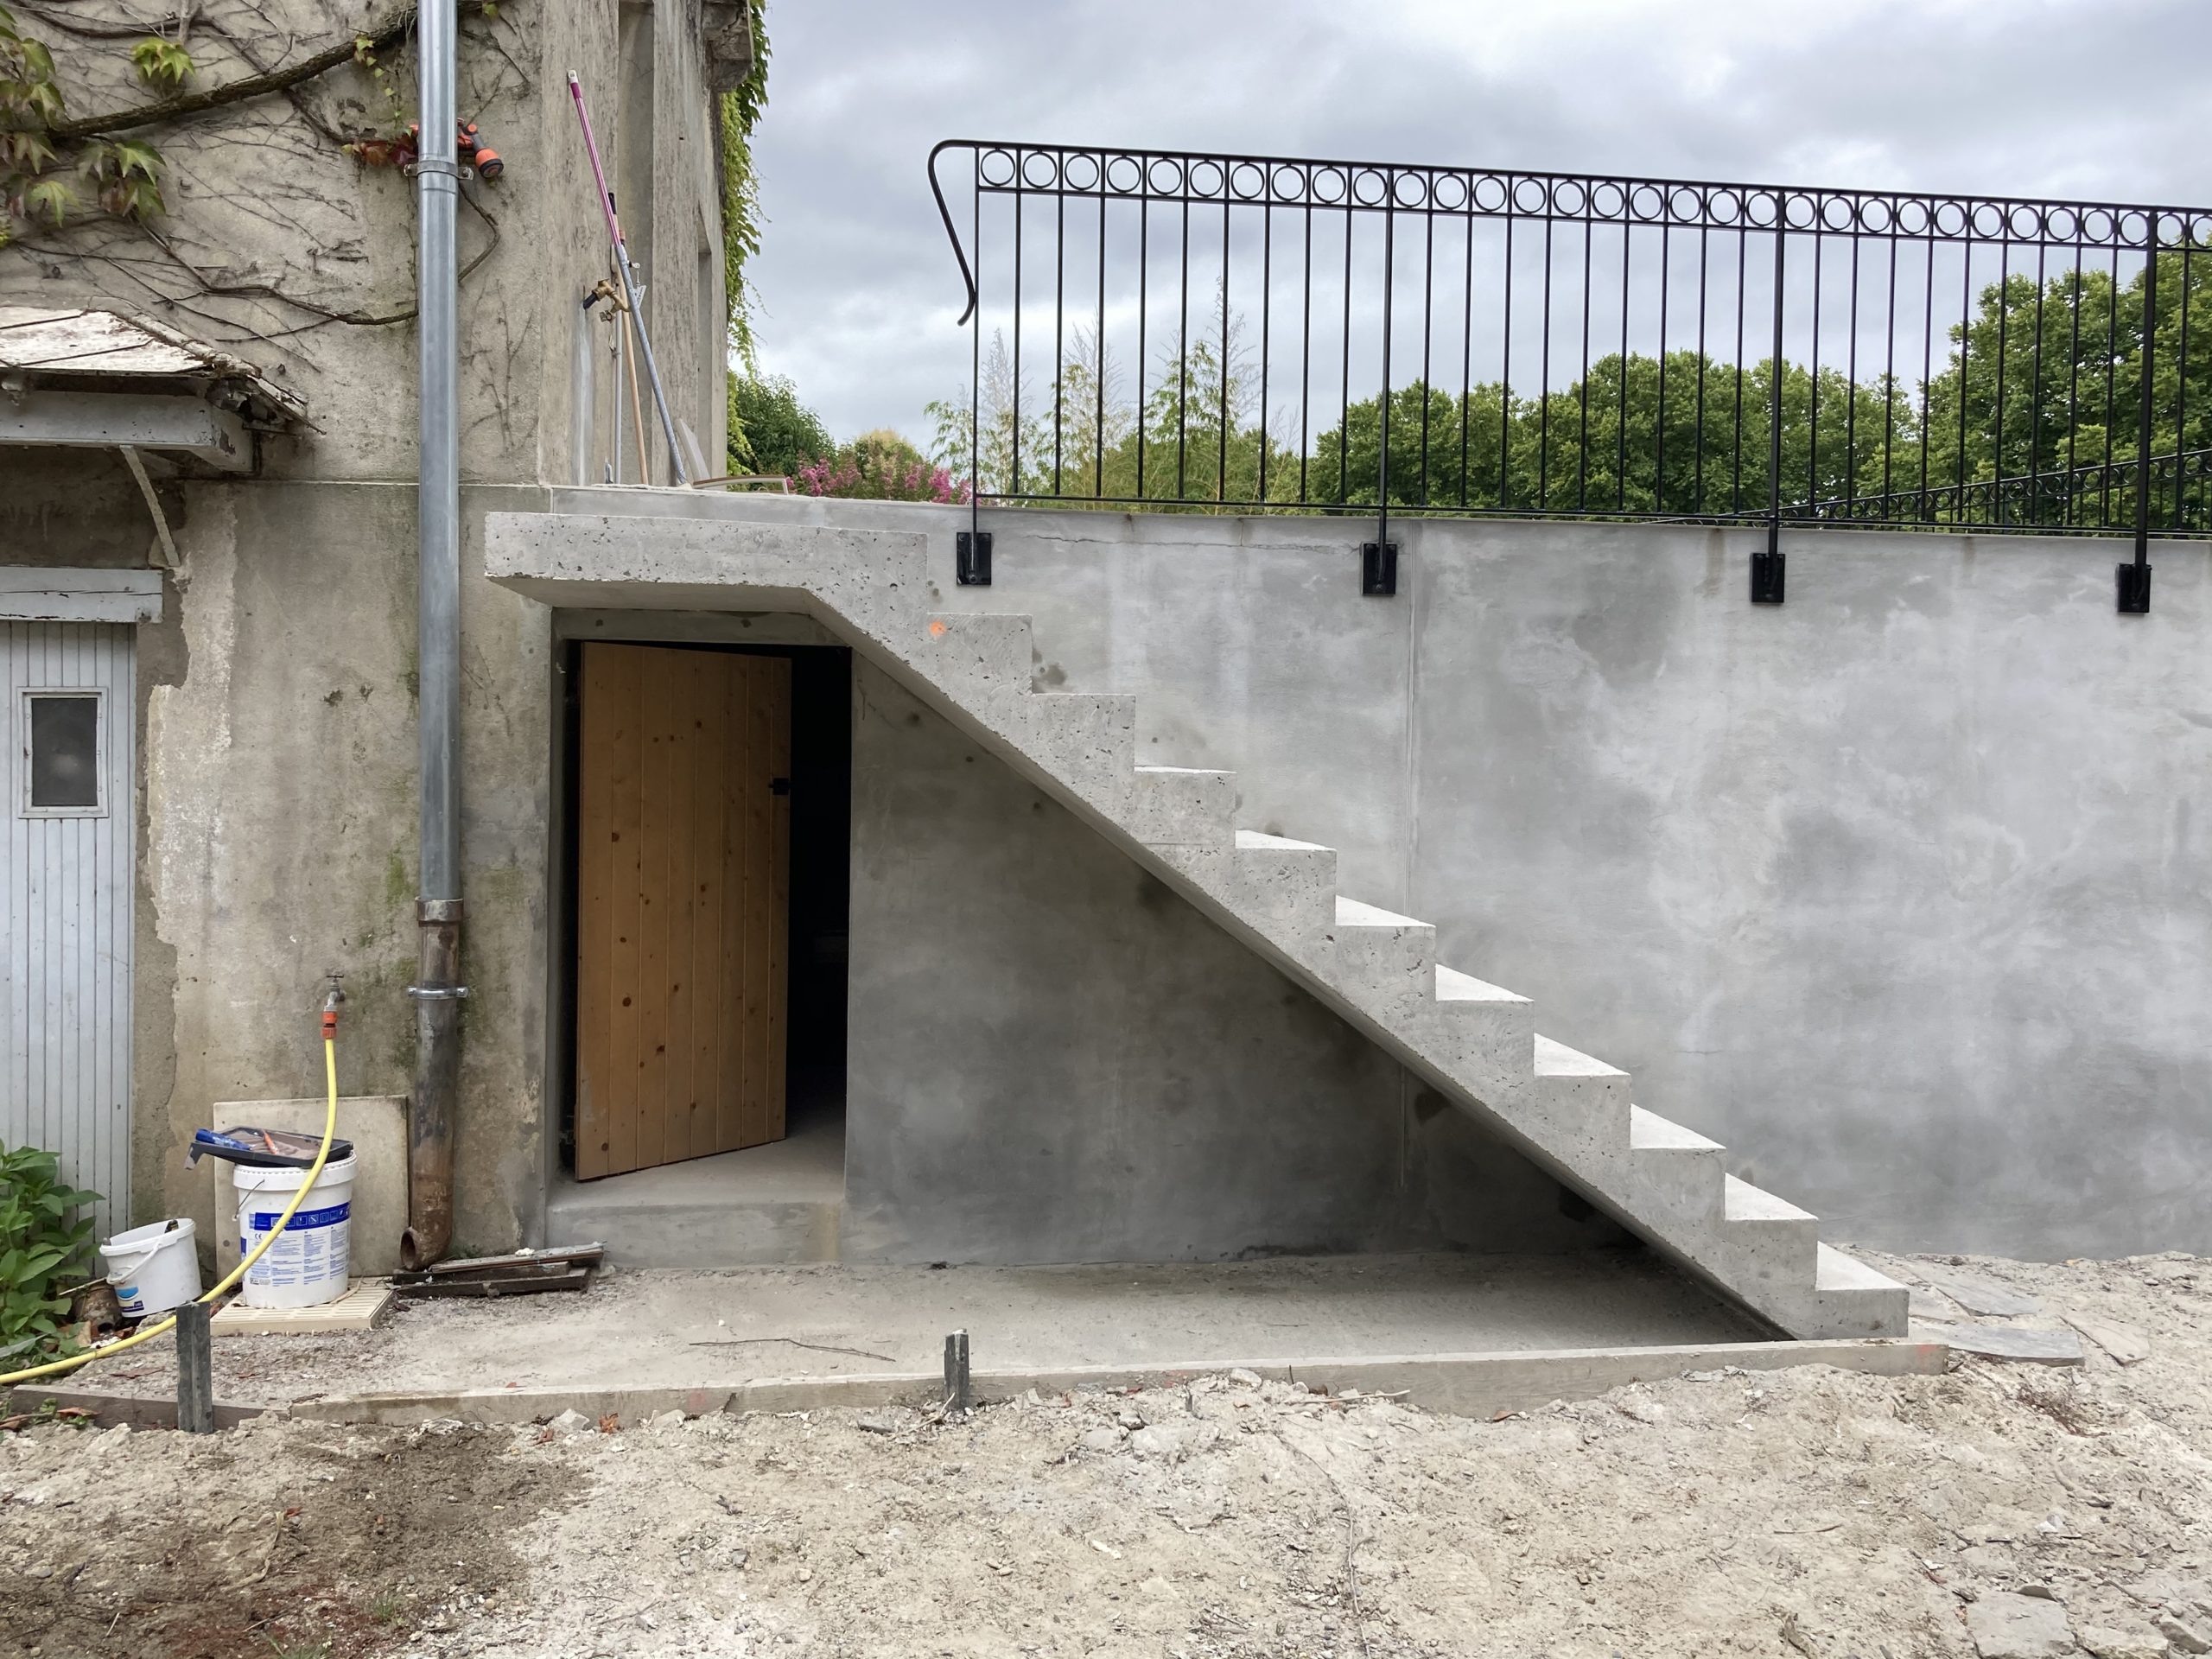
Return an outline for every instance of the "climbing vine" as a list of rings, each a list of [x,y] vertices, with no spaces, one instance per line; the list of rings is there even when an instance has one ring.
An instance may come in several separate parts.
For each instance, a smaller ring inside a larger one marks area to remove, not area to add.
[[[753,364],[753,292],[746,273],[748,261],[760,249],[761,231],[757,180],[751,152],[751,136],[766,106],[770,47],[765,23],[765,0],[750,0],[749,20],[752,39],[752,61],[740,86],[721,95],[723,249],[729,343],[749,368]]]
[[[103,136],[118,124],[97,118],[92,123],[71,119],[45,42],[25,34],[10,11],[0,7],[0,204],[8,217],[60,226],[86,211],[86,192],[99,209],[115,217],[143,221],[165,209],[158,179],[162,157],[150,143]],[[180,44],[149,36],[134,45],[128,56],[139,83],[168,99],[178,96],[195,70],[188,51]],[[7,240],[7,226],[0,222],[0,243]]]
[[[292,25],[265,0],[185,0],[160,28],[40,0],[0,0],[0,243],[44,264],[50,276],[73,260],[99,266],[122,291],[197,319],[225,337],[272,342],[334,324],[381,326],[412,319],[413,304],[361,307],[317,295],[362,257],[352,219],[322,171],[302,165],[310,149],[345,154],[361,165],[398,167],[416,156],[398,54],[415,31],[416,0],[390,0],[382,17],[294,56]],[[169,197],[211,188],[196,167],[213,154],[274,156],[278,162],[251,191],[213,190],[225,197],[227,218],[171,219]],[[186,126],[162,137],[179,152],[177,179],[153,133],[205,111],[279,98],[313,137],[304,149],[276,117]],[[87,78],[113,87],[125,77],[145,92],[142,100],[63,87],[50,47],[34,29],[68,39]],[[471,31],[488,78],[501,88],[527,87],[531,78],[493,27]],[[461,198],[486,237],[460,269],[463,282],[489,258],[500,240],[497,219],[474,191]],[[269,227],[280,240],[279,279],[235,242],[239,222]],[[499,18],[497,0],[460,0],[464,21]],[[480,162],[471,126],[463,125],[462,160]]]

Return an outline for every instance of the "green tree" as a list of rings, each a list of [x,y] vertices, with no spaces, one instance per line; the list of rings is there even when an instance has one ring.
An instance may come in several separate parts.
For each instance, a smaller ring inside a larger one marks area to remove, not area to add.
[[[2001,515],[2005,522],[2122,527],[2133,523],[2148,265],[2122,284],[2107,271],[2065,272],[2041,286],[2024,274],[1983,289],[1970,327],[1951,327],[1949,362],[1928,387],[1929,480],[1948,518],[1961,516],[1948,505],[1965,485],[1966,516],[1986,522]],[[2175,465],[2158,459],[2212,448],[2212,260],[2172,251],[2159,255],[2152,377],[2153,523],[2165,523],[2177,505]],[[2207,492],[2202,469],[2183,483],[2178,499],[2184,514],[2204,512]]]
[[[802,467],[833,454],[836,446],[822,420],[801,402],[796,385],[787,378],[730,373],[728,399],[729,465],[732,473],[795,477]]]

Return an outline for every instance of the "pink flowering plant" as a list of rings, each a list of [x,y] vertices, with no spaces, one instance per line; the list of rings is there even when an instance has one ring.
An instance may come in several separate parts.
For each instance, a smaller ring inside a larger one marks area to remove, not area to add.
[[[867,434],[829,455],[799,465],[792,482],[800,493],[817,496],[962,504],[969,499],[969,484],[954,479],[948,468],[931,463],[911,444],[893,432],[881,431]]]

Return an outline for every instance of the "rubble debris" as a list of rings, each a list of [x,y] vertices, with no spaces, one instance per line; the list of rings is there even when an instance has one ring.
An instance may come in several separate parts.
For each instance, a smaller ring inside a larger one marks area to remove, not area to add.
[[[391,1282],[395,1294],[404,1300],[454,1297],[486,1297],[588,1289],[605,1252],[601,1243],[582,1246],[520,1251],[504,1255],[448,1261],[419,1270],[394,1273]]]

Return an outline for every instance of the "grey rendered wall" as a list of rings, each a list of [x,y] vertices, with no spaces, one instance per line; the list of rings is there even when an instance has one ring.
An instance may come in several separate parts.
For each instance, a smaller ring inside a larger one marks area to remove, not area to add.
[[[2110,541],[1824,531],[1791,534],[1789,603],[1750,607],[1745,561],[1758,534],[1652,525],[1405,523],[1398,598],[1357,598],[1351,524],[1311,520],[998,512],[994,588],[943,590],[947,607],[1033,613],[1046,682],[1141,694],[1140,746],[1150,760],[1240,771],[1246,823],[1338,846],[1345,891],[1436,922],[1446,961],[1536,998],[1541,1030],[1636,1072],[1642,1103],[1727,1143],[1738,1171],[1828,1218],[1830,1236],[1885,1245],[2049,1255],[2212,1247],[2212,854],[2203,787],[2212,754],[2206,544],[2158,544],[2152,614],[2114,614]],[[727,512],[926,527],[948,547],[964,511],[733,500]]]
[[[856,673],[845,1257],[849,1260],[1033,1262],[1218,1259],[1253,1255],[1438,1248],[1538,1251],[1586,1247],[1619,1236],[1604,1223],[1568,1221],[1553,1182],[1410,1081],[1400,1068],[1096,836],[864,663]]]

